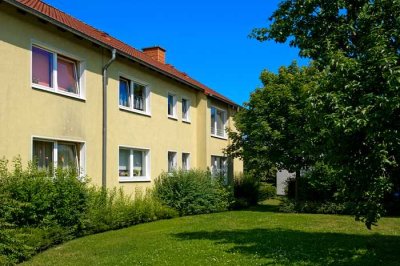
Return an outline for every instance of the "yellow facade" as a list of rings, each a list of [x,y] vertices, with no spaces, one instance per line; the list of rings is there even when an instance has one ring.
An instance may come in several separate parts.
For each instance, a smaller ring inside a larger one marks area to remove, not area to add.
[[[52,24],[42,22],[33,16],[21,13],[4,3],[0,7],[0,77],[1,81],[0,90],[0,156],[10,159],[18,155],[26,162],[32,159],[32,144],[33,138],[77,142],[82,143],[84,149],[80,159],[85,172],[95,185],[102,185],[102,67],[110,58],[110,51],[65,31],[60,30]],[[208,96],[202,92],[146,68],[119,55],[109,69],[107,105],[108,128],[107,133],[107,188],[122,187],[129,193],[152,185],[154,179],[162,172],[167,170],[168,162],[168,151],[177,152],[177,166],[181,167],[181,153],[190,153],[190,168],[210,169],[212,155],[224,156],[223,149],[227,147],[229,140],[211,136],[211,105],[225,110],[228,115],[226,126],[234,128],[232,116],[236,110],[228,104]],[[78,59],[83,69],[81,80],[83,94],[80,99],[32,87],[32,44]],[[119,146],[144,149],[148,150],[150,182],[121,182],[118,171]],[[119,81],[121,77],[132,79],[147,85],[149,92],[150,113],[145,115],[122,109],[119,105]],[[177,119],[170,119],[167,114],[168,93],[173,93],[177,99]],[[190,123],[182,121],[182,96],[190,101]],[[233,169],[235,173],[243,171],[242,161],[234,160]]]

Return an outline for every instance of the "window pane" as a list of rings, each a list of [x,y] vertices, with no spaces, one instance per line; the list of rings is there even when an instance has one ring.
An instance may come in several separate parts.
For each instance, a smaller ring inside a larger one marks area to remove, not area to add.
[[[182,169],[185,170],[189,170],[189,154],[187,153],[183,153],[182,156]]]
[[[145,95],[145,87],[141,85],[137,84],[134,84],[134,109],[141,110],[145,110],[145,101],[144,103]]]
[[[133,151],[133,165],[134,163],[133,170],[133,175],[136,176],[143,176],[145,175],[144,171],[143,156],[143,151],[135,151],[137,150]]]
[[[54,144],[51,142],[37,141],[33,141],[33,159],[36,161],[38,168],[43,169],[48,169],[52,167],[53,167],[53,150]]]
[[[119,176],[123,177],[130,176],[130,151],[126,149],[120,149],[119,152]]]
[[[182,115],[183,119],[187,120],[188,118],[188,101],[186,99],[182,99]]]
[[[57,166],[61,168],[65,168],[72,167],[78,170],[78,164],[77,149],[76,144],[68,144],[64,143],[60,144],[59,142],[58,147],[58,157]]]
[[[172,172],[176,167],[176,153],[174,152],[168,152],[168,172]]]
[[[119,96],[119,103],[121,106],[130,107],[130,103],[129,100],[130,98],[129,83],[127,80],[121,79],[120,78]]]
[[[52,53],[45,51],[36,47],[32,47],[32,83],[33,83],[49,87],[52,87],[52,83],[53,55]]]
[[[211,108],[211,134],[215,134],[215,123],[216,119],[215,118],[216,114],[216,110],[215,108]]]
[[[222,111],[218,110],[217,110],[216,114],[217,126],[217,135],[219,136],[223,136],[225,135],[224,126],[224,113]]]
[[[174,96],[169,94],[168,97],[168,115],[169,115],[173,116],[174,114],[174,109],[173,111],[174,105]]]
[[[77,80],[76,71],[76,62],[70,61],[59,56],[57,59],[57,73],[58,89],[64,91],[72,93],[78,94]]]

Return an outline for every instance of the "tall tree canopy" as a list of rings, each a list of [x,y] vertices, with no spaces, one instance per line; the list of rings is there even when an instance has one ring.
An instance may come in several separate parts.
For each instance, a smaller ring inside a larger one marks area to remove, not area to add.
[[[260,28],[253,31],[252,36],[261,41],[274,40],[281,43],[289,41],[290,45],[300,48],[300,56],[311,58],[320,73],[316,86],[313,86],[307,98],[308,108],[307,114],[310,133],[308,141],[312,143],[312,154],[334,167],[343,184],[341,192],[349,200],[356,203],[356,217],[364,220],[368,228],[377,221],[384,211],[382,201],[385,194],[394,189],[400,190],[399,172],[400,152],[400,0],[283,0],[270,19],[273,23],[267,28]]]

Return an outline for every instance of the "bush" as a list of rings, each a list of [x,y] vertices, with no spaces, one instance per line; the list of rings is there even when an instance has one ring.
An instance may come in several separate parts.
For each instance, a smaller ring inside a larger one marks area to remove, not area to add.
[[[235,203],[233,207],[236,209],[244,208],[250,206],[258,204],[260,193],[260,182],[254,175],[246,174],[242,174],[234,178],[234,188],[233,186],[234,193]]]
[[[276,196],[276,187],[271,184],[262,182],[263,183],[260,183],[259,193],[259,197],[258,202],[263,201],[268,199],[273,198]]]
[[[144,196],[140,195],[136,196],[133,201],[129,196],[124,194],[122,190],[118,190],[114,189],[110,190],[91,188],[89,194],[88,210],[85,218],[85,234],[94,233],[121,228],[144,222],[148,222],[160,219],[165,219],[178,216],[177,212],[170,208],[164,205],[148,191]]]
[[[65,170],[57,169],[51,173],[46,171],[41,171],[31,163],[24,171],[20,159],[15,159],[13,171],[8,171],[7,161],[3,159],[0,164],[0,265],[12,265],[27,259],[35,253],[76,237],[93,233],[130,226],[139,223],[168,218],[177,216],[177,212],[163,204],[149,192],[142,196],[138,196],[132,199],[119,190],[105,190],[87,186],[87,181],[79,179],[75,170],[71,168]]]
[[[194,170],[186,171],[178,170],[171,173],[163,173],[155,180],[154,189],[154,195],[168,206],[178,211],[180,216],[187,215],[207,213],[217,212],[227,210],[230,204],[230,193],[228,188],[224,186],[222,180],[212,178],[210,173],[208,171]]]
[[[352,210],[352,203],[342,203],[328,202],[306,201],[302,201],[296,202],[290,199],[287,199],[282,202],[279,209],[281,212],[292,213],[304,213],[327,214],[353,214],[351,210]]]

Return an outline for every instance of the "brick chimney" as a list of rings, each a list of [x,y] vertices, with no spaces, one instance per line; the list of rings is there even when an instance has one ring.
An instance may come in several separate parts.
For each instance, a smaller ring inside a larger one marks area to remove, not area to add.
[[[159,46],[154,46],[150,47],[144,48],[141,50],[147,55],[151,57],[152,59],[164,64],[165,64],[165,56],[166,50],[163,48]]]

